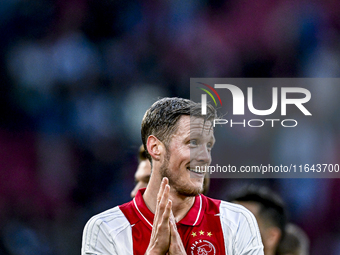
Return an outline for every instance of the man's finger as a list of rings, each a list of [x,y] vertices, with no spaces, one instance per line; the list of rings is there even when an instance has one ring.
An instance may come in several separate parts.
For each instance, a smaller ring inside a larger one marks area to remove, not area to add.
[[[177,244],[173,247],[175,247],[179,246],[179,242],[182,242],[178,232],[177,229],[176,224],[172,221],[170,221],[170,233],[171,243],[173,244]]]
[[[176,220],[174,216],[173,211],[171,211],[170,217],[170,221],[171,221],[176,225],[174,225],[177,230],[176,221]]]
[[[163,214],[162,216],[162,220],[161,224],[166,227],[167,227],[169,223],[170,213],[172,209],[172,201],[170,200],[169,199]]]
[[[159,205],[164,193],[165,188],[168,182],[168,180],[165,176],[162,180],[160,188],[158,193],[157,196],[156,208],[155,213],[154,220],[154,224],[157,224],[160,217],[158,216],[162,214],[159,213]]]
[[[159,207],[158,210],[158,216],[161,217],[159,216],[163,215],[165,209],[169,200],[170,186],[167,184],[166,184],[164,189],[162,197],[158,206]],[[157,218],[160,219],[161,219],[161,218]]]
[[[168,180],[165,176],[162,180],[159,191],[158,190],[157,199],[157,203],[158,205],[160,201],[163,194],[164,190],[165,187],[168,182]]]
[[[171,220],[170,223],[170,237],[171,241],[169,249],[169,254],[183,254],[183,255],[187,254],[183,244],[180,236],[177,230],[176,223]]]
[[[172,221],[170,221],[170,227],[171,237],[173,241],[176,241],[177,240],[177,236],[176,234],[177,232],[178,234],[177,229],[174,222]]]

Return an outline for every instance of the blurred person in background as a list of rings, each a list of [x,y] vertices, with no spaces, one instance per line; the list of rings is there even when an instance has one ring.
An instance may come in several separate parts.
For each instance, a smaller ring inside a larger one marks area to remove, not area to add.
[[[254,254],[263,255],[263,247],[255,216],[243,207],[223,201],[212,199],[200,194],[203,190],[204,173],[203,168],[211,164],[211,151],[215,142],[212,125],[212,121],[216,116],[216,111],[211,105],[207,106],[207,116],[201,116],[201,105],[182,98],[163,98],[154,103],[146,112],[142,121],[142,140],[152,167],[152,173],[147,187],[138,191],[134,199],[127,203],[110,209],[91,218],[84,228],[83,237],[82,254],[203,254],[207,254],[211,252],[219,254]]]
[[[245,207],[252,212],[257,220],[261,235],[262,240],[264,247],[264,255],[273,255],[277,254],[277,250],[280,243],[283,239],[285,234],[285,230],[287,219],[286,207],[282,199],[278,195],[268,188],[263,186],[258,186],[250,185],[239,192],[232,197],[231,201],[235,203],[239,204]]]
[[[134,176],[135,178],[135,186],[131,192],[131,198],[135,197],[139,189],[146,188],[150,178],[151,172],[151,164],[149,160],[147,158],[145,150],[143,145],[142,144],[139,148],[138,157],[138,167],[136,171]]]
[[[285,236],[277,249],[277,255],[309,255],[309,249],[310,243],[309,239],[307,235],[301,228],[294,224],[290,223],[286,226]]]
[[[135,186],[131,192],[131,198],[134,198],[137,193],[139,189],[146,188],[147,185],[149,181],[151,173],[151,164],[146,155],[146,153],[143,145],[142,144],[139,148],[138,157],[138,166],[134,176],[135,180]],[[204,177],[203,190],[202,194],[207,195],[207,194],[209,190],[210,182],[210,177],[208,172]]]

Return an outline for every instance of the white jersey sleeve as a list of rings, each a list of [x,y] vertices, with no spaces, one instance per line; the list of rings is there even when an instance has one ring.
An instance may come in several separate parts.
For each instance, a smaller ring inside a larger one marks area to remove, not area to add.
[[[242,255],[263,255],[263,246],[257,222],[253,214],[248,210],[242,206],[235,204],[222,201],[220,207],[220,218],[225,242],[225,246],[227,254]]]
[[[104,255],[129,254],[133,254],[132,245],[132,239],[131,226],[127,219],[118,207],[115,207],[111,209],[99,214],[94,216],[89,220],[85,226],[83,233],[81,253],[83,255]]]

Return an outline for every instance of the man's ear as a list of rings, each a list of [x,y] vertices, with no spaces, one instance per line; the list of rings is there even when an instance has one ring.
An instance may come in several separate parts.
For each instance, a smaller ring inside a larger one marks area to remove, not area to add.
[[[163,143],[156,138],[155,136],[151,135],[150,135],[147,140],[147,148],[148,152],[151,156],[153,160],[158,161],[160,160],[160,155],[162,154],[163,150]]]
[[[270,249],[274,251],[275,251],[280,241],[281,235],[282,235],[281,230],[277,227],[268,227],[265,232],[263,239],[266,239],[261,241],[264,241],[262,242],[267,244],[264,246],[266,246]]]

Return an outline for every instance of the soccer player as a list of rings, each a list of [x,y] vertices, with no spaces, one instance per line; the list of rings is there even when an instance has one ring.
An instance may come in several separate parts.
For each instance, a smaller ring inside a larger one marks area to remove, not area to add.
[[[138,190],[142,188],[146,188],[150,178],[151,172],[151,165],[146,155],[146,152],[143,145],[141,145],[139,149],[138,158],[138,167],[135,173],[135,186],[133,190],[131,191],[130,195],[133,199],[136,195]]]
[[[264,255],[273,255],[277,254],[277,250],[284,237],[287,219],[285,204],[279,195],[275,193],[267,187],[250,185],[241,191],[232,198],[233,202],[242,205],[251,211],[255,216],[257,220],[261,235],[262,240],[264,247]]]
[[[83,234],[82,254],[180,254],[263,255],[263,247],[255,216],[245,208],[235,204],[209,198],[201,194],[203,186],[204,172],[199,170],[211,163],[211,151],[215,142],[213,131],[212,120],[217,117],[215,110],[211,105],[207,105],[207,115],[201,116],[201,105],[182,98],[163,98],[154,103],[146,112],[142,121],[142,140],[152,167],[152,173],[146,189],[139,190],[133,200],[127,203],[108,210],[91,218],[85,226]]]
[[[301,228],[294,224],[290,223],[286,225],[286,228],[285,235],[277,250],[277,255],[309,255],[309,249],[310,243],[309,239],[307,235]]]
[[[135,173],[135,186],[133,189],[130,194],[131,198],[134,198],[137,193],[138,190],[142,188],[146,188],[147,185],[149,181],[151,173],[151,165],[146,155],[146,152],[143,145],[141,145],[139,149],[138,156],[138,161],[139,163],[137,169]],[[210,178],[208,173],[206,173],[204,177],[203,188],[202,194],[206,195],[208,192],[210,184]]]

